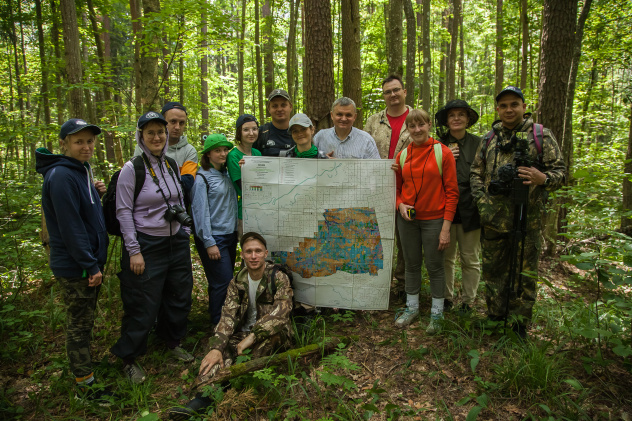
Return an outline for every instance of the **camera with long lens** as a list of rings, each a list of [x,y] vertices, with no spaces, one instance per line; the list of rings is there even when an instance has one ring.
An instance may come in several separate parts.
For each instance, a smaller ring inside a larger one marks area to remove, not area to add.
[[[178,205],[169,206],[164,215],[165,220],[169,222],[176,221],[182,225],[188,227],[192,226],[193,222],[192,218],[188,214],[182,206],[177,204]]]
[[[534,162],[529,153],[528,141],[526,137],[519,137],[514,135],[509,143],[505,148],[509,148],[514,150],[514,163],[508,163],[498,168],[496,179],[490,181],[488,191],[490,195],[500,195],[511,196],[516,204],[527,203],[529,192],[529,186],[524,184],[523,179],[519,177],[518,168],[522,166],[527,167],[533,166]]]

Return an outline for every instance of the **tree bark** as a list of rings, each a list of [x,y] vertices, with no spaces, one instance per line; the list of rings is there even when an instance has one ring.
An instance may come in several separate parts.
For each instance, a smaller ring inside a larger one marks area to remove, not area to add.
[[[82,94],[82,70],[80,44],[78,28],[77,12],[74,0],[60,0],[60,4],[63,30],[63,38],[65,53],[67,79],[70,86],[69,93],[69,103],[70,113],[73,118],[85,118],[84,104]]]
[[[388,27],[389,29],[389,39],[387,57],[389,73],[395,73],[399,75],[403,75],[403,25],[402,20],[403,0],[390,0],[389,21]]]
[[[130,10],[134,43],[134,66],[133,64],[134,72],[134,93],[136,113],[137,114],[144,112],[142,107],[141,98],[141,76],[140,67],[141,65],[140,58],[142,30],[142,24],[140,20],[140,0],[130,0]]]
[[[264,81],[265,95],[266,99],[275,86],[274,79],[274,58],[273,54],[274,50],[273,23],[273,17],[271,7],[270,0],[266,0],[262,7],[261,13],[264,24],[263,36],[264,52],[264,66],[265,74]]]
[[[406,104],[412,107],[415,107],[415,81],[416,59],[416,50],[417,46],[416,33],[416,22],[415,15],[412,4],[412,0],[404,0],[404,11],[406,18],[407,39],[406,54],[406,70],[405,83],[407,91],[406,100]]]
[[[158,60],[161,55],[161,49],[159,45],[159,39],[155,32],[150,35],[144,34],[142,44],[140,59],[140,74],[141,112],[160,110],[159,95]],[[143,16],[147,21],[151,21],[160,11],[160,0],[143,0]]]
[[[40,60],[41,82],[41,88],[40,92],[42,97],[44,116],[44,120],[46,127],[44,135],[45,143],[48,150],[53,151],[53,137],[50,133],[51,118],[50,103],[48,93],[49,88],[48,81],[48,67],[46,57],[46,51],[44,34],[43,29],[43,22],[41,0],[35,0],[38,42]]]
[[[450,54],[449,67],[447,71],[448,75],[447,100],[455,99],[456,74],[457,52],[458,35],[461,11],[461,0],[452,0],[452,10],[453,18],[451,19],[450,32],[451,36],[450,47]]]
[[[441,41],[441,51],[440,68],[438,102],[438,106],[442,106],[446,103],[445,96],[446,85],[447,67],[447,61],[449,58],[449,43],[446,41]],[[442,23],[445,28],[449,31],[449,9],[444,9],[442,16]]]
[[[288,44],[286,64],[287,72],[287,82],[288,92],[293,101],[297,100],[296,96],[297,92],[296,84],[295,80],[298,74],[296,33],[300,0],[290,0],[290,18],[289,27]]]
[[[305,25],[305,51],[304,62],[306,71],[305,97],[306,101],[305,107],[306,113],[314,123],[316,130],[331,127],[331,121],[329,111],[335,96],[333,70],[333,42],[330,0],[305,0],[304,5],[304,21],[310,23]]]
[[[423,24],[422,33],[423,66],[422,77],[422,106],[424,110],[429,110],[431,106],[431,95],[430,78],[432,61],[430,43],[430,0],[423,0],[423,5],[422,20]]]
[[[238,47],[238,87],[239,109],[239,115],[244,114],[244,69],[245,65],[244,60],[244,48],[246,24],[246,0],[242,0],[241,9],[241,20],[240,41]]]
[[[628,142],[626,156],[626,160],[624,166],[624,171],[625,175],[623,181],[623,211],[624,213],[621,218],[621,228],[622,232],[626,232],[632,228],[632,219],[630,216],[626,216],[625,213],[630,213],[632,210],[632,183],[629,178],[632,176],[632,101],[630,101],[630,105],[629,112],[630,110],[629,120],[630,118],[629,129]]]
[[[208,44],[207,37],[208,31],[206,15],[206,11],[204,9],[201,13],[201,50],[202,48],[200,64],[201,81],[200,98],[202,109],[202,121],[200,127],[201,132],[205,135],[208,131],[209,121],[209,104],[208,81]]]
[[[57,123],[61,126],[65,120],[65,110],[64,106],[65,102],[63,97],[62,88],[62,78],[63,72],[61,52],[59,37],[60,30],[59,27],[59,17],[56,6],[55,0],[50,0],[51,14],[51,39],[55,56],[55,66],[54,70],[56,82],[56,95]]]
[[[347,344],[351,341],[349,337],[330,337],[322,341],[324,342],[311,344],[301,348],[293,349],[272,356],[268,356],[259,358],[239,364],[236,364],[226,368],[220,369],[212,378],[208,378],[208,376],[198,377],[192,387],[193,391],[207,385],[220,383],[266,367],[272,365],[285,364],[289,358],[296,360],[301,357],[307,357],[327,353],[337,348],[340,343]]]
[[[526,88],[527,84],[528,56],[529,46],[529,26],[527,10],[528,10],[528,0],[521,0],[520,18],[521,22],[522,32],[522,46],[521,57],[522,55],[521,67],[520,88],[523,92]]]
[[[359,4],[359,0],[342,0],[341,9],[342,19],[342,50],[343,72],[343,95],[352,99],[356,104],[358,111],[358,115],[354,124],[357,128],[362,128],[362,74],[360,50],[361,50],[361,34]]]
[[[503,20],[503,0],[497,0],[496,27],[496,38],[495,73],[495,87],[494,96],[500,92],[504,86],[504,58],[503,45],[504,41]]]
[[[255,0],[255,43],[256,63],[257,85],[257,98],[259,114],[259,120],[261,124],[263,124],[265,113],[264,115],[263,92],[263,83],[261,50],[260,39],[259,4],[259,0]]]

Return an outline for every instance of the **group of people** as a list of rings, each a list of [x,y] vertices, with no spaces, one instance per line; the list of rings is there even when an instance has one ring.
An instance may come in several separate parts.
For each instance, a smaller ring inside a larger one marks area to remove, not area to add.
[[[382,87],[386,108],[368,119],[363,131],[353,126],[358,113],[354,102],[345,96],[336,100],[331,107],[332,128],[316,131],[307,114],[294,113],[289,93],[275,88],[266,99],[271,122],[261,125],[252,114],[238,116],[235,126],[235,147],[223,134],[204,134],[200,157],[184,135],[188,116],[184,105],[169,101],[159,113],[150,111],[138,118],[135,156],[124,165],[116,181],[116,214],[123,242],[119,280],[124,313],[120,337],[110,351],[122,360],[123,370],[132,382],[141,383],[147,376],[135,359],[146,352],[148,335],[153,328],[171,355],[180,361],[191,362],[195,358],[179,345],[186,334],[193,282],[189,238],[191,231],[208,281],[210,322],[214,332],[210,351],[203,360],[199,374],[207,374],[249,348],[262,355],[288,345],[292,334],[289,317],[293,302],[289,277],[267,262],[266,240],[256,232],[243,234],[241,166],[245,156],[278,156],[319,159],[391,159],[396,176],[396,242],[398,252],[393,276],[405,284],[406,306],[397,314],[395,325],[402,328],[419,319],[422,260],[426,265],[432,297],[428,334],[439,332],[444,311],[453,306],[455,263],[458,249],[462,270],[462,312],[470,312],[479,285],[481,240],[485,294],[490,320],[512,320],[514,330],[524,337],[536,295],[535,278],[520,276],[523,271],[537,271],[542,215],[546,194],[562,185],[566,168],[552,132],[532,122],[521,91],[509,85],[495,97],[499,119],[482,139],[467,131],[478,121],[478,113],[463,100],[451,100],[434,115],[440,139],[431,138],[432,119],[426,111],[405,105],[406,90],[398,74],[384,79]],[[51,240],[51,268],[60,285],[67,310],[67,352],[80,397],[106,401],[114,395],[110,390],[96,387],[90,356],[90,335],[108,247],[108,238],[100,198],[106,191],[105,183],[94,180],[89,162],[101,129],[80,119],[70,119],[60,128],[60,155],[41,148],[36,152],[37,170],[44,176],[42,204]],[[518,207],[513,192],[526,185],[528,200]],[[244,265],[238,275],[233,277],[238,241]],[[499,169],[514,165],[510,181],[499,180]],[[199,396],[191,405],[192,410],[208,404]]]

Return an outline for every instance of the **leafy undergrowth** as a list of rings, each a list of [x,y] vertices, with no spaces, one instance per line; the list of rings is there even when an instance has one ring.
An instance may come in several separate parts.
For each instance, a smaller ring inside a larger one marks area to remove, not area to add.
[[[544,263],[541,271],[543,275],[534,321],[527,343],[522,343],[510,333],[502,335],[502,325],[493,326],[484,321],[485,305],[480,295],[473,314],[461,316],[454,312],[447,313],[442,334],[430,336],[425,333],[430,305],[422,309],[421,319],[403,331],[393,327],[394,311],[404,304],[400,298],[401,285],[393,284],[390,311],[337,312],[327,311],[297,328],[300,345],[317,341],[324,336],[339,335],[354,338],[328,355],[289,361],[282,366],[267,368],[232,381],[232,389],[204,389],[217,403],[210,414],[199,419],[378,420],[416,420],[629,419],[632,409],[632,380],[629,358],[616,351],[616,338],[629,349],[630,325],[615,327],[617,320],[605,305],[600,314],[601,325],[594,327],[594,291],[569,265]],[[172,361],[164,352],[164,347],[152,334],[147,355],[139,360],[149,376],[143,385],[130,385],[121,374],[121,364],[108,353],[118,336],[121,311],[117,278],[111,275],[102,289],[93,341],[93,353],[98,381],[112,385],[122,396],[119,404],[108,408],[86,406],[74,399],[73,381],[67,365],[64,348],[64,314],[55,283],[37,284],[17,300],[0,308],[1,367],[0,372],[0,419],[84,419],[88,420],[121,419],[166,420],[168,408],[186,403],[209,336],[205,281],[197,263],[194,305],[190,318],[190,332],[183,345],[198,358],[190,365]],[[421,303],[431,302],[427,292]]]

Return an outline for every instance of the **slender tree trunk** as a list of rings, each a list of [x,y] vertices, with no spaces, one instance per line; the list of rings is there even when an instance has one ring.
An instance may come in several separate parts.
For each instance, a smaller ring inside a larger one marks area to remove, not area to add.
[[[460,48],[459,70],[460,80],[460,92],[459,97],[463,97],[465,93],[465,74],[464,55],[465,57],[464,50],[464,36],[463,32],[464,28],[463,21],[464,21],[462,7],[459,22],[460,32],[459,30]]]
[[[431,104],[431,93],[430,78],[432,63],[430,40],[430,0],[422,0],[423,9],[422,14],[422,44],[423,60],[422,83],[422,106],[424,110],[430,110]]]
[[[140,59],[141,51],[142,24],[140,20],[140,15],[141,11],[140,4],[141,0],[130,0],[130,11],[132,23],[132,29],[134,41],[134,63],[133,67],[134,71],[134,93],[136,113],[137,114],[144,112],[142,103],[141,102],[141,71],[140,69],[141,63]]]
[[[48,78],[48,66],[46,56],[45,38],[44,38],[41,0],[35,0],[38,37],[38,42],[40,59],[41,75],[41,83],[42,83],[40,92],[42,96],[44,117],[46,128],[44,136],[46,147],[51,151],[53,151],[53,137],[50,132],[51,118],[50,105],[48,93],[49,89]]]
[[[209,104],[208,81],[208,44],[207,37],[208,31],[206,15],[206,11],[204,9],[201,13],[201,35],[202,33],[201,46],[202,50],[200,63],[201,79],[200,99],[202,108],[202,121],[200,127],[201,133],[207,133],[209,124]]]
[[[274,58],[273,54],[274,50],[273,23],[273,19],[270,0],[266,0],[262,7],[262,17],[264,24],[263,38],[264,50],[264,63],[265,75],[264,80],[265,94],[266,98],[275,87],[274,78]]]
[[[403,74],[403,23],[402,18],[403,4],[403,0],[390,0],[389,21],[389,40],[387,56],[389,73]]]
[[[441,42],[441,49],[440,72],[439,88],[438,99],[438,105],[442,106],[446,103],[445,96],[446,85],[447,67],[447,61],[449,57],[449,43],[446,41]],[[444,9],[442,16],[442,23],[447,30],[449,30],[449,9]]]
[[[182,55],[179,59],[178,71],[178,75],[179,79],[178,78],[179,98],[179,102],[184,105],[185,101],[184,78],[184,59]]]
[[[263,124],[265,113],[264,115],[263,92],[263,77],[261,52],[260,35],[259,1],[260,0],[255,0],[255,42],[256,62],[257,84],[257,98],[259,113],[259,121]]]
[[[528,10],[528,0],[521,0],[520,18],[521,22],[522,34],[522,45],[521,58],[522,56],[521,67],[520,88],[523,92],[526,88],[527,84],[528,57],[529,37],[529,26],[527,10]]]
[[[238,86],[239,108],[239,115],[244,114],[244,69],[245,65],[244,60],[244,44],[245,40],[246,20],[246,0],[242,0],[241,9],[241,19],[240,42],[238,48]]]
[[[169,39],[166,34],[162,39],[163,46],[162,51],[162,97],[160,101],[161,104],[167,102],[170,97],[170,65],[169,48],[168,50],[169,43]]]
[[[363,120],[362,115],[362,79],[360,49],[361,51],[361,34],[359,4],[359,0],[342,0],[341,8],[342,20],[342,49],[343,71],[343,96],[349,97],[355,102],[358,109],[358,116],[355,121],[355,126],[361,129]]]
[[[70,87],[69,92],[69,106],[71,116],[75,118],[85,118],[84,104],[82,96],[82,70],[80,46],[77,17],[77,12],[74,0],[60,0],[61,12],[63,28],[63,36],[66,64],[66,73]]]
[[[298,17],[298,9],[300,0],[290,0],[290,19],[289,26],[288,45],[286,62],[287,74],[287,82],[288,92],[293,100],[296,101],[296,94],[295,83],[296,73],[298,73],[296,51],[296,33]]]
[[[310,23],[305,25],[305,46],[304,67],[307,71],[305,89],[304,88],[306,101],[305,106],[306,113],[313,121],[317,130],[331,127],[331,121],[329,111],[335,95],[334,85],[332,29],[330,0],[305,0],[304,5],[304,21]]]
[[[406,73],[405,82],[407,91],[406,100],[406,104],[415,107],[415,81],[416,59],[416,50],[417,46],[416,37],[416,23],[415,14],[413,9],[412,0],[404,0],[404,11],[406,18],[407,44],[406,49]]]
[[[451,20],[450,31],[451,35],[450,50],[450,56],[448,74],[447,100],[455,99],[456,73],[457,53],[458,32],[461,14],[461,0],[453,0],[452,3],[453,17]]]
[[[140,73],[141,105],[142,113],[151,110],[156,111],[160,110],[159,97],[158,60],[161,55],[161,49],[159,45],[159,38],[155,32],[150,35],[144,33],[142,44],[140,59]],[[143,15],[145,19],[150,20],[155,18],[160,13],[160,0],[143,0]]]
[[[497,0],[496,27],[496,41],[495,76],[495,87],[494,96],[502,90],[504,86],[504,53],[503,49],[504,43],[503,16],[503,0]]]
[[[22,1],[17,1],[20,29],[20,40],[22,60],[23,74],[26,78],[28,74],[28,67],[27,63],[24,36],[23,14],[22,9]],[[23,87],[24,91],[26,100],[26,110],[31,110],[30,95],[30,90],[28,84]],[[33,151],[33,158],[34,156],[34,149]]]
[[[632,210],[632,183],[629,178],[632,177],[632,102],[630,102],[630,112],[629,119],[630,121],[626,159],[624,166],[624,171],[625,175],[623,181],[623,206],[622,206],[624,214],[621,218],[621,230],[629,236],[632,229],[632,219],[630,216],[626,216],[625,213],[630,213]]]

